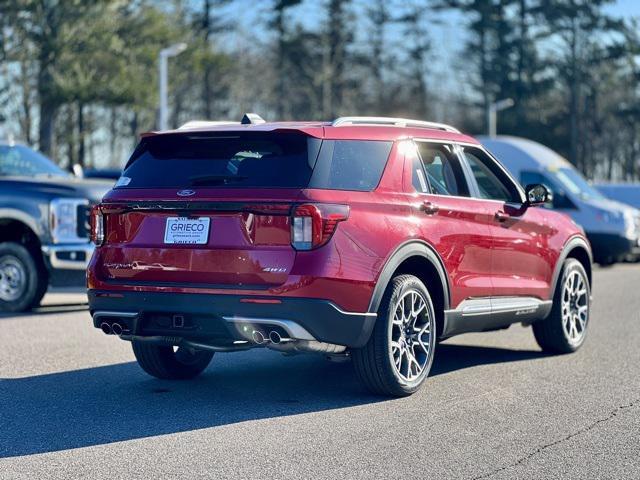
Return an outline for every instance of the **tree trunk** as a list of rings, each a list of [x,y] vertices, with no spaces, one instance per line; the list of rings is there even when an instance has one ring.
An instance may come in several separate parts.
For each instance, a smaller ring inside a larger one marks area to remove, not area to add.
[[[204,118],[208,120],[212,119],[211,102],[211,89],[210,85],[211,75],[211,68],[209,63],[207,62],[204,67],[203,78],[203,106]],[[204,0],[203,24],[202,25],[204,36],[205,47],[208,51],[210,47],[209,43],[211,31],[210,12],[211,4],[210,0]]]
[[[276,12],[275,29],[277,33],[276,84],[276,113],[278,120],[284,120],[286,115],[285,112],[286,105],[285,100],[285,60],[285,37],[284,12],[284,7],[282,7]]]
[[[76,138],[75,134],[76,130],[74,111],[73,104],[68,104],[63,109],[63,117],[66,132],[61,139],[66,141],[66,147],[68,164],[67,168],[71,170],[74,164],[77,163],[77,158]]]
[[[39,114],[39,149],[45,156],[51,156],[53,152],[53,130],[58,109],[58,107],[45,99],[41,99]]]
[[[85,132],[84,109],[84,104],[80,100],[77,104],[77,120],[78,142],[78,148],[77,161],[80,166],[84,168],[86,166],[85,151]]]
[[[570,140],[569,161],[581,170],[582,165],[578,156],[579,130],[579,117],[580,85],[578,76],[578,55],[577,51],[578,35],[578,30],[577,19],[573,18],[572,23],[571,40],[570,47],[571,63],[570,67],[571,71],[570,83],[569,87],[570,91],[569,120]]]
[[[116,150],[118,133],[117,122],[117,108],[113,106],[110,110],[109,129],[110,134],[109,143],[109,149],[111,162],[113,162],[116,157]],[[118,165],[110,165],[111,166],[120,166]]]
[[[479,32],[480,48],[480,68],[483,108],[485,115],[483,115],[485,123],[484,131],[489,132],[490,127],[489,114],[489,110],[492,100],[491,93],[489,90],[488,73],[487,58],[487,36],[486,29],[482,28]]]
[[[33,141],[32,134],[31,100],[32,97],[28,71],[28,65],[26,61],[20,61],[20,80],[22,92],[21,98],[22,116],[20,123],[21,123],[21,129],[24,139],[28,145],[32,145]]]
[[[130,123],[129,124],[130,128],[130,132],[133,142],[134,145],[136,145],[138,141],[139,120],[139,116],[138,112],[134,111],[131,117]]]

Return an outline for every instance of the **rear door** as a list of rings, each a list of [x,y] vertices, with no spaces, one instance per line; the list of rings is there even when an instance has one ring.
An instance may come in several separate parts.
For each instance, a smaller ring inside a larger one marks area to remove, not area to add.
[[[429,240],[436,248],[443,260],[451,281],[451,308],[456,308],[463,300],[473,297],[488,297],[491,293],[491,250],[492,242],[487,220],[489,212],[484,203],[471,198],[467,183],[453,144],[416,140],[417,150],[415,157],[409,159],[412,169],[411,177],[413,189],[417,192],[419,203],[417,217],[421,231],[421,237]]]

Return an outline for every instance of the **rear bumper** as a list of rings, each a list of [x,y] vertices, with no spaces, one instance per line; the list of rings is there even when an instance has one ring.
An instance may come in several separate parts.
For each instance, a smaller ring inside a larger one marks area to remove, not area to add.
[[[104,319],[118,320],[132,336],[168,336],[192,339],[212,338],[243,339],[240,328],[245,325],[276,325],[284,329],[294,338],[313,340],[356,348],[364,345],[368,339],[376,319],[376,313],[356,313],[343,311],[330,301],[306,298],[274,297],[250,297],[238,295],[222,295],[148,292],[113,292],[97,290],[88,290],[89,305],[95,327],[99,328]],[[172,320],[176,315],[183,320],[176,323]],[[246,303],[260,301],[265,303]]]
[[[43,245],[41,249],[45,258],[46,258],[51,269],[58,270],[86,270],[94,250],[94,245],[91,243],[84,243],[80,244],[67,244]]]

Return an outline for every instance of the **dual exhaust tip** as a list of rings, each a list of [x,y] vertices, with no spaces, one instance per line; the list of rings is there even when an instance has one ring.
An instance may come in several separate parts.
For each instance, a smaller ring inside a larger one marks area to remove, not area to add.
[[[279,344],[284,340],[278,331],[273,330],[268,333],[268,337],[265,337],[265,334],[259,330],[254,330],[251,336],[254,343],[258,345],[262,345],[266,343]],[[100,324],[101,331],[108,335],[114,335],[121,336],[124,330],[122,325],[116,322],[111,324],[104,322]]]
[[[103,332],[108,335],[115,335],[119,336],[123,333],[124,329],[122,325],[116,322],[116,323],[111,324],[104,322],[100,324],[100,327]]]
[[[253,342],[259,345],[265,344],[267,342],[274,344],[279,344],[284,340],[281,336],[277,331],[273,330],[269,332],[268,337],[265,337],[264,333],[258,330],[254,330],[252,333],[252,338]]]

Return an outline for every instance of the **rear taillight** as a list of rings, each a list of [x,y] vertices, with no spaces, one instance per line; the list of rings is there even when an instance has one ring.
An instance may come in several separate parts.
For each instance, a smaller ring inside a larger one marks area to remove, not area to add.
[[[95,205],[91,210],[90,221],[91,235],[91,239],[97,247],[104,243],[105,236],[104,225],[104,219],[102,210],[100,205]]]
[[[336,230],[338,223],[347,219],[349,214],[349,207],[345,205],[321,204],[304,204],[294,208],[291,224],[291,230],[292,246],[298,250],[309,250],[320,247],[328,242]]]

